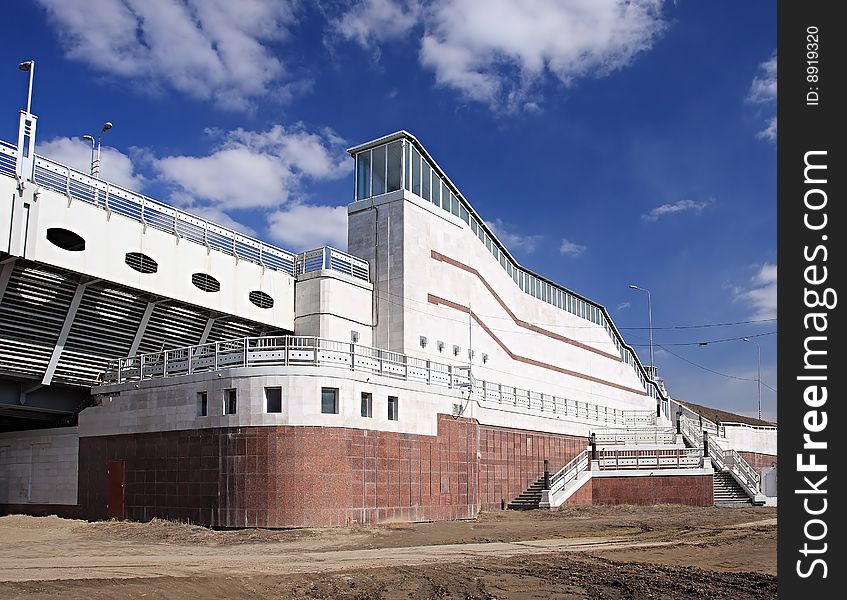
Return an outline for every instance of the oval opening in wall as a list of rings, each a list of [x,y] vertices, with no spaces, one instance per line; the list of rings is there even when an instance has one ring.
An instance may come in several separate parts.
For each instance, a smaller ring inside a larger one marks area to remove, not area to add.
[[[130,252],[125,254],[125,262],[131,268],[141,273],[148,274],[156,273],[158,269],[158,265],[156,261],[150,257],[142,253],[136,252]]]
[[[269,295],[261,291],[256,290],[249,293],[249,298],[250,302],[260,308],[269,309],[273,307],[274,303],[273,298]]]
[[[85,250],[85,240],[77,234],[69,230],[62,228],[48,228],[46,232],[46,237],[48,241],[60,248],[68,251],[72,251],[76,252]]]
[[[203,273],[196,273],[192,275],[192,282],[194,286],[206,292],[218,292],[220,289],[220,282],[210,275]]]

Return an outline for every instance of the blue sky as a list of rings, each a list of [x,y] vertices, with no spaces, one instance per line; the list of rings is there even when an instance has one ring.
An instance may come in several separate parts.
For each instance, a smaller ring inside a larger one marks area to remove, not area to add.
[[[115,127],[105,135],[102,176],[297,251],[326,243],[345,246],[345,205],[352,197],[352,163],[344,148],[402,128],[415,134],[522,264],[604,304],[647,363],[647,296],[626,287],[633,282],[652,291],[656,360],[672,396],[756,416],[756,347],[741,340],[697,342],[751,336],[762,345],[762,382],[775,388],[776,326],[775,3],[769,2],[622,0],[340,0],[315,2],[194,0],[38,0],[8,4],[4,37],[0,138],[16,140],[16,112],[25,103],[26,77],[14,67],[20,60],[36,59],[33,112],[39,116],[38,152],[85,170],[90,152],[79,138],[111,120]],[[763,417],[776,418],[776,392],[763,386]],[[668,329],[668,327],[758,321],[742,325]]]

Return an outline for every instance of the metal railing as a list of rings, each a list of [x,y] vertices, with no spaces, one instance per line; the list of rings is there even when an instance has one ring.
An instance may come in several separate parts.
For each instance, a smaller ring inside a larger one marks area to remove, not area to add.
[[[689,419],[683,415],[680,415],[679,419],[680,427],[680,431],[684,438],[688,441],[691,446],[701,448],[703,445],[703,440],[702,431],[699,429],[698,424]]]
[[[677,435],[674,429],[654,427],[652,428],[603,429],[594,432],[595,436],[595,442],[598,444],[610,445],[625,444],[676,444],[677,440]]]
[[[310,336],[266,336],[233,339],[124,358],[110,362],[101,377],[103,384],[128,382],[170,377],[237,367],[284,366],[338,367],[447,388],[472,389],[471,398],[489,407],[502,408],[510,406],[599,423],[628,425],[646,419],[653,411],[623,410],[479,380],[472,381],[467,366],[445,364],[376,348]]]
[[[111,213],[119,214],[141,223],[145,226],[160,230],[249,262],[259,264],[270,269],[284,271],[292,276],[321,269],[337,271],[365,281],[369,281],[369,268],[367,262],[331,247],[326,247],[297,254],[258,240],[120,186],[91,176],[42,156],[36,155],[32,180],[38,185],[64,195],[69,199],[89,203]],[[14,145],[0,141],[0,173],[14,176],[18,152]]]
[[[719,471],[730,471],[744,488],[751,497],[755,497],[761,490],[761,476],[746,460],[743,456],[734,449],[724,449],[725,441],[709,431],[707,444],[709,457],[715,469]],[[703,435],[697,423],[682,414],[679,418],[680,422],[680,432],[694,447],[703,448]]]
[[[310,272],[322,270],[330,270],[343,273],[365,281],[369,281],[369,266],[368,262],[331,247],[327,246],[301,253],[296,256],[294,272],[295,276]]]
[[[16,173],[17,156],[18,154],[16,146],[0,140],[0,173],[15,177]]]
[[[761,492],[760,475],[735,449],[726,449],[718,442],[714,438],[710,436],[707,443],[709,456],[716,470],[721,471],[730,471],[752,499]]]
[[[405,380],[423,382],[450,388],[469,387],[467,368],[428,361],[385,350],[310,336],[267,336],[234,339],[140,355],[111,361],[102,377],[103,383],[119,383],[177,376],[236,367],[285,366],[331,366],[372,373]]]
[[[543,393],[497,383],[476,380],[474,383],[472,397],[479,402],[492,404],[499,407],[514,406],[565,417],[584,419],[608,425],[622,425],[633,426],[637,424],[655,422],[655,410],[625,410]]]
[[[584,471],[588,468],[590,463],[588,450],[584,450],[570,461],[561,469],[551,477],[549,494],[551,497],[555,494],[564,491],[565,486],[575,479]]]
[[[726,428],[726,427],[737,428],[743,428],[761,431],[776,431],[778,428],[775,426],[770,426],[752,425],[747,423],[735,422],[721,422],[721,427]]]
[[[664,469],[697,468],[702,467],[703,461],[703,453],[701,448],[674,448],[670,449],[603,450],[598,452],[598,469],[603,470],[652,469]]]

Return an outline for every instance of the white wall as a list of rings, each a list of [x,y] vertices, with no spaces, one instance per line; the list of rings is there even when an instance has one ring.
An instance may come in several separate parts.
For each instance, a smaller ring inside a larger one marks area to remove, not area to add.
[[[288,330],[293,330],[294,302],[294,279],[285,272],[270,270],[165,232],[142,224],[116,213],[111,213],[82,201],[70,201],[61,194],[28,183],[23,198],[17,198],[12,177],[0,176],[0,221],[4,223],[0,233],[0,248],[16,255],[186,302],[191,304]],[[74,232],[86,241],[85,251],[76,252],[61,249],[46,239],[46,230],[52,227],[60,227]],[[158,273],[142,274],[127,266],[124,255],[128,252],[142,252],[158,262]],[[191,281],[192,273],[204,273],[215,277],[220,283],[220,292],[210,293],[196,288]],[[248,293],[255,290],[262,291],[274,298],[274,306],[269,309],[258,308],[248,300]],[[24,204],[29,206],[28,226],[25,221]],[[25,244],[20,239],[25,229]],[[38,189],[37,200],[32,196]]]
[[[375,251],[367,246],[377,240],[380,248],[378,264],[370,263],[380,295],[380,319],[375,336],[376,342],[391,339],[391,350],[442,362],[468,362],[469,329],[467,313],[427,301],[431,294],[472,309],[513,354],[553,365],[626,388],[631,391],[512,359],[481,326],[473,324],[474,374],[477,378],[626,410],[655,410],[656,400],[648,396],[633,368],[620,360],[613,342],[603,327],[528,295],[520,289],[463,221],[408,192],[398,192],[349,205],[349,251],[372,261]],[[531,323],[609,354],[612,358],[536,333],[515,323],[477,276],[450,264],[431,258],[434,250],[477,270],[520,321]],[[375,235],[373,203],[381,212]],[[390,262],[385,258],[384,247],[401,259]],[[459,357],[453,355],[454,344],[462,348]],[[425,349],[420,346],[421,335],[429,340]],[[444,351],[437,351],[438,341],[444,341]],[[482,353],[489,355],[488,363],[482,364]],[[395,248],[395,240],[400,240],[401,248]]]
[[[754,452],[764,454],[777,455],[777,429],[758,429],[750,427],[740,426],[726,426],[723,428],[725,437],[728,441],[728,447],[740,451]]]
[[[59,504],[76,505],[78,486],[78,453],[79,439],[77,427],[69,427],[16,432],[0,433],[0,504]]]
[[[453,414],[454,405],[465,406],[464,417],[477,419],[480,423],[536,431],[585,436],[602,424],[587,419],[493,403],[467,403],[467,391],[401,380],[343,368],[298,366],[294,367],[246,367],[95,388],[94,392],[101,404],[81,411],[79,418],[80,437],[219,427],[262,426],[288,425],[359,428],[429,435],[437,435],[437,414]],[[329,415],[321,413],[321,387],[339,388],[341,412]],[[264,387],[282,387],[283,413],[266,413]],[[233,415],[223,415],[224,389],[237,389],[237,412]],[[390,394],[399,398],[399,420],[390,422],[387,417],[387,398]],[[373,394],[373,418],[361,417],[361,392]],[[197,392],[207,392],[208,416],[197,416]]]
[[[372,334],[372,294],[373,286],[369,283],[334,271],[322,270],[300,275],[295,286],[295,310],[294,331],[295,335],[314,336],[346,342],[351,340],[351,331],[359,332],[359,344],[369,346],[373,345]]]

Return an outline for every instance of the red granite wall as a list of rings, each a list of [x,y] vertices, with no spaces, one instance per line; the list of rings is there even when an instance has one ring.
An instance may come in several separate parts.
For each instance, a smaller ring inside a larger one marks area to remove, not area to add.
[[[589,479],[563,503],[568,506],[576,506],[589,505],[593,504],[593,478]]]
[[[775,455],[757,453],[753,452],[739,451],[739,453],[753,468],[758,469],[765,467],[777,466],[777,456]]]
[[[548,469],[552,475],[587,447],[589,439],[580,437],[536,432],[480,425],[480,479],[481,507],[485,510],[495,510],[508,503],[527,488],[543,474],[543,463],[546,458],[549,462]]]
[[[608,477],[592,477],[593,504],[633,504],[637,505],[672,504],[681,504],[699,506],[713,506],[713,475],[675,475],[673,476]]]
[[[137,521],[158,517],[226,527],[290,527],[471,518],[475,516],[481,506],[499,508],[501,498],[507,503],[542,474],[544,457],[549,459],[551,472],[559,468],[587,445],[587,439],[478,425],[475,421],[439,414],[437,437],[343,428],[305,427],[252,427],[164,432],[80,439],[80,504],[82,517],[94,519],[106,516],[106,461],[125,461],[124,515]]]

